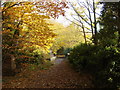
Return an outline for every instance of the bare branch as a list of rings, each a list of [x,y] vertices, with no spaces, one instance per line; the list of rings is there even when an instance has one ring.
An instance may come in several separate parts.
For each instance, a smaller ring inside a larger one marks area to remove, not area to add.
[[[78,26],[82,27],[82,26],[78,24],[73,21],[69,20],[71,19],[65,18],[68,20]],[[84,32],[87,33],[92,33],[90,32]],[[87,29],[89,28],[84,27]],[[79,31],[82,32],[84,31]],[[89,29],[89,31],[90,31],[90,30]]]
[[[72,4],[70,3],[72,7],[78,16],[89,25],[91,24],[86,20],[84,20],[86,19],[82,17]]]
[[[75,24],[76,24],[76,25],[81,27],[82,26],[78,24],[71,20],[66,17],[65,16],[66,19]]]

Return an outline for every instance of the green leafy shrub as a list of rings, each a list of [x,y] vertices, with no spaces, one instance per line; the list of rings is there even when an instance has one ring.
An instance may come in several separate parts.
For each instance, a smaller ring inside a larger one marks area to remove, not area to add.
[[[27,52],[29,53],[22,53],[18,52],[18,59],[17,57],[16,61],[18,64],[23,63],[35,64],[39,65],[38,64],[42,63],[42,62],[44,58],[42,53],[33,52],[31,53]]]
[[[120,86],[120,59],[119,55],[120,57],[120,52],[119,48],[114,47],[112,46],[103,48],[105,47],[102,47],[89,44],[81,44],[78,46],[74,47],[71,51],[69,58],[70,63],[79,71],[84,70],[82,71],[86,71],[90,73],[95,77],[94,82],[96,87],[112,87],[116,88]]]
[[[95,77],[95,82],[97,87],[99,86],[104,87],[108,87],[115,88],[119,87],[120,81],[119,82],[120,78],[120,71],[119,73],[120,69],[120,54],[118,50],[118,48],[112,47],[105,47],[107,48],[103,48],[103,49],[98,51],[97,54],[99,56],[98,58],[99,64],[98,62],[98,67],[100,67],[100,69],[94,73]]]
[[[94,49],[95,52],[97,49],[95,46],[88,44],[90,45],[84,44],[82,44],[80,45],[73,48],[75,49],[71,50],[69,58],[71,64],[72,63],[76,68],[80,69],[84,69],[87,68],[87,65],[88,67],[90,62],[91,64],[90,65],[95,63],[93,59],[95,57],[91,55],[94,53],[92,53]]]
[[[42,53],[41,54],[37,53],[33,53],[32,56],[35,58],[31,60],[30,59],[30,63],[33,63],[38,64],[42,63],[44,57]]]

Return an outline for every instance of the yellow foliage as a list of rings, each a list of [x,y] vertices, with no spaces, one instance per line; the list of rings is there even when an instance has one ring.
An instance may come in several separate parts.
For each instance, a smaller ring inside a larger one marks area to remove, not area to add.
[[[62,47],[67,48],[72,48],[81,42],[84,42],[84,37],[82,36],[82,32],[81,32],[76,28],[75,28],[73,24],[67,27],[65,27],[61,24],[54,21],[50,21],[48,22],[53,24],[53,25],[49,27],[52,29],[54,29],[54,34],[55,32],[57,36],[55,38],[53,45],[51,49],[55,52]]]
[[[20,4],[13,7],[9,7],[17,3],[19,2],[10,2],[5,4],[7,5],[1,9],[5,12],[2,13],[3,17],[3,34],[7,32],[14,32],[13,34],[15,34],[15,30],[16,31],[18,30],[19,35],[16,40],[17,40],[18,43],[16,43],[20,46],[25,48],[35,46],[40,47],[45,49],[49,49],[52,43],[53,43],[53,39],[56,35],[53,33],[52,28],[51,30],[48,26],[50,25],[46,22],[46,18],[47,19],[51,18],[49,16],[41,15],[40,15],[35,7],[36,6],[32,3],[34,2],[24,2]],[[13,39],[16,37],[11,37],[11,39]]]

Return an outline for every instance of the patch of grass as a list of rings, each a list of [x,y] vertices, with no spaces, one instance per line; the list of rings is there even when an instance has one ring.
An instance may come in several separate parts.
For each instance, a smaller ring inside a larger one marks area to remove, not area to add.
[[[5,78],[4,80],[3,78],[1,81],[0,79],[0,84],[2,82],[6,82]]]
[[[38,66],[34,64],[30,64],[28,69],[31,70],[35,70],[37,67]]]

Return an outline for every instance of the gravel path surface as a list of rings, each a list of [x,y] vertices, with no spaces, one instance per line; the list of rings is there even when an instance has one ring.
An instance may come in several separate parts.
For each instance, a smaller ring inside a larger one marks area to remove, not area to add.
[[[91,76],[87,74],[79,73],[72,69],[70,65],[67,60],[66,60],[63,58],[59,58],[55,61],[55,65],[51,66],[48,70],[40,70],[29,73],[24,73],[21,77],[21,78],[16,79],[6,83],[3,83],[3,87],[6,88],[89,88],[93,87],[93,85],[91,81]],[[28,75],[30,76],[25,76]]]

